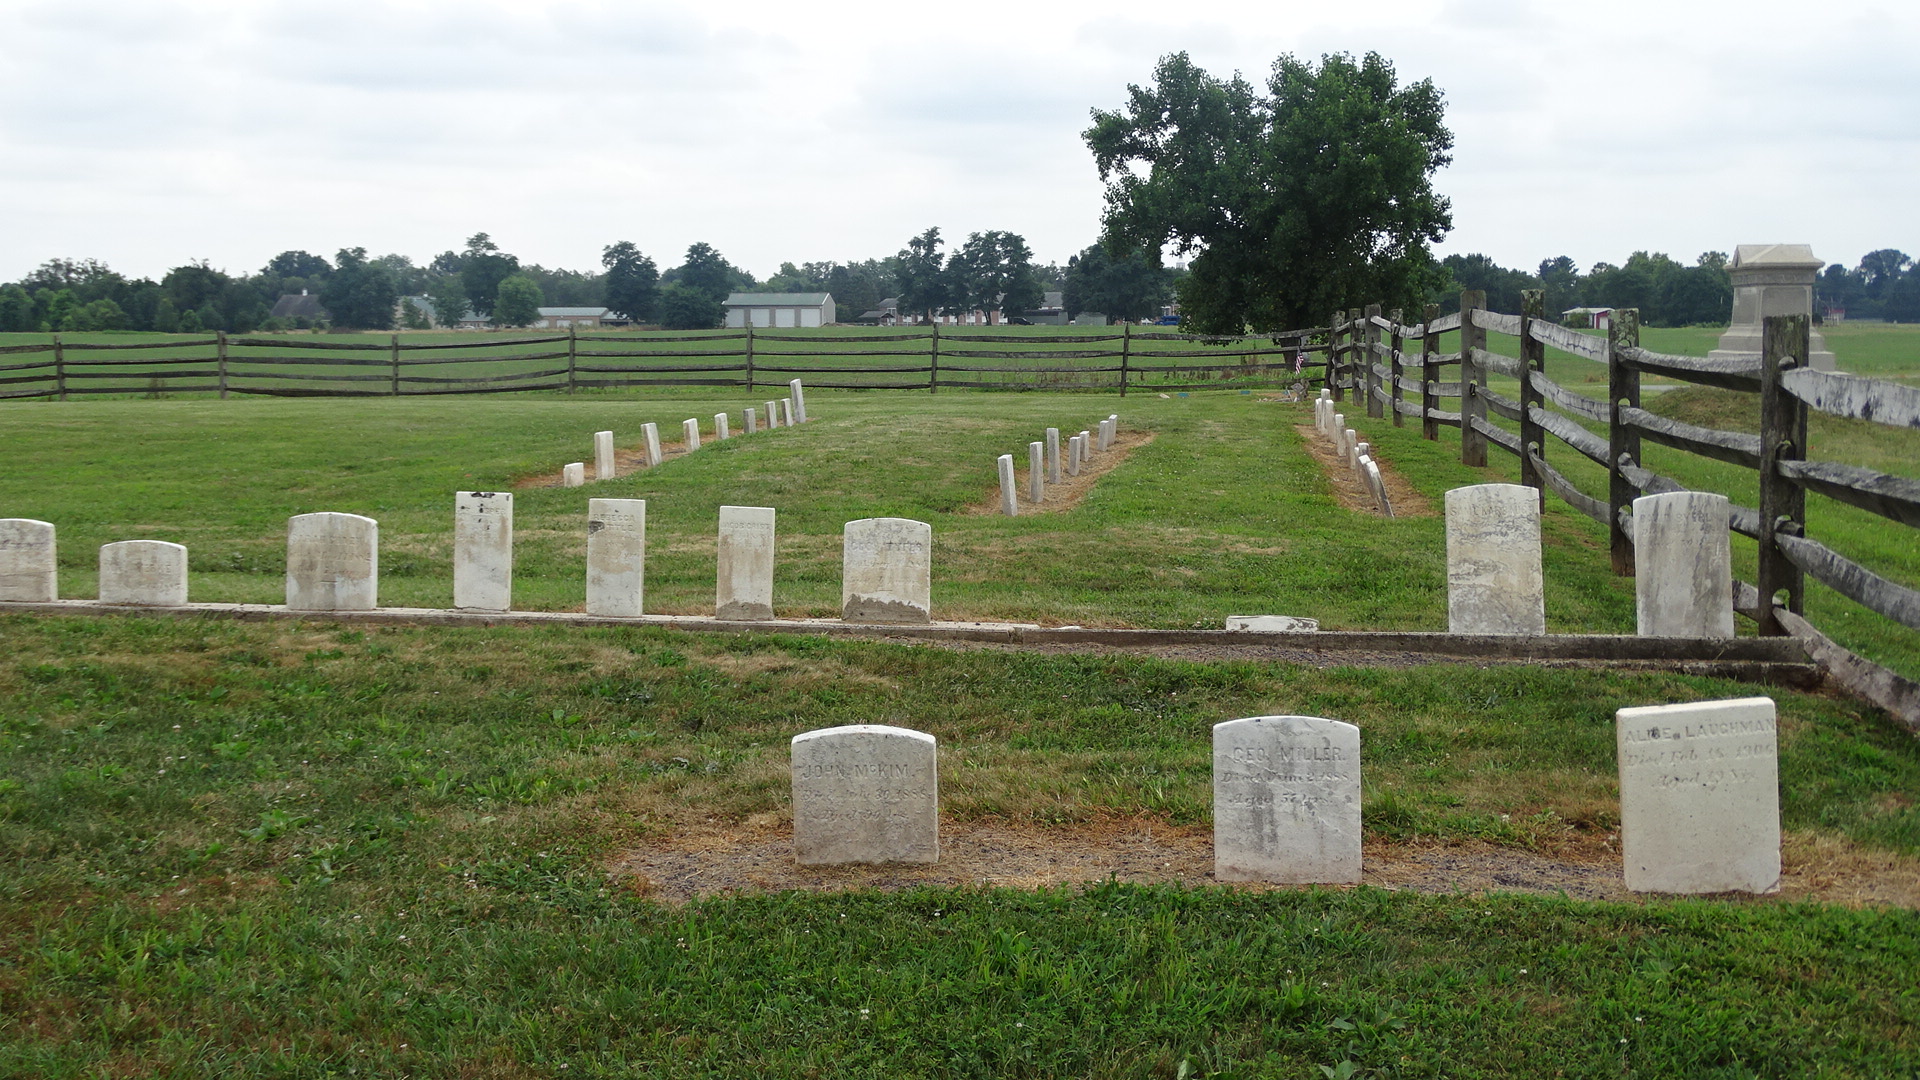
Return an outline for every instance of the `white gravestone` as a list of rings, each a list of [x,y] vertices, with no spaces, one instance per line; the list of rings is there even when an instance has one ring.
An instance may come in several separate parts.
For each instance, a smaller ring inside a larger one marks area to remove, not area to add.
[[[1772,699],[1762,697],[1621,709],[1615,713],[1624,869],[1627,886],[1633,891],[1692,894],[1736,891],[1762,893],[1777,891],[1781,872],[1776,711]]]
[[[1105,452],[1111,449],[1114,439],[1113,422],[1109,420],[1102,420],[1099,425],[1098,437],[1100,451]]]
[[[378,560],[378,524],[373,519],[348,513],[322,512],[295,516],[289,519],[286,583],[286,608],[297,611],[363,611],[377,608]]]
[[[1000,483],[1000,498],[1001,512],[1006,516],[1016,516],[1018,511],[1018,497],[1013,458],[1011,454],[999,456],[997,460],[998,476]]]
[[[846,523],[843,534],[843,620],[850,622],[895,623],[930,623],[930,573],[931,525],[922,522],[898,518],[868,518]]]
[[[1363,462],[1366,479],[1381,513],[1389,519],[1395,516],[1384,484],[1384,480],[1376,462],[1366,458]]]
[[[585,464],[576,462],[564,465],[562,472],[562,487],[573,488],[584,486],[585,482]]]
[[[779,401],[782,412],[782,425],[789,427],[794,426],[795,422],[794,402],[792,398],[784,398]]]
[[[1640,497],[1633,501],[1632,518],[1636,568],[1637,629],[1640,636],[1699,638],[1734,638],[1729,502],[1725,496],[1706,492],[1684,491]]]
[[[716,440],[726,440],[730,438],[729,415],[724,412],[714,414],[714,420],[716,435]]]
[[[1067,451],[1067,475],[1077,477],[1081,471],[1083,449],[1079,435],[1075,435],[1068,438]]]
[[[1225,621],[1225,629],[1231,631],[1305,633],[1318,631],[1319,627],[1317,620],[1308,618],[1272,615],[1251,616],[1229,615]]]
[[[185,606],[188,601],[187,574],[187,549],[180,544],[154,540],[133,540],[102,545],[99,555],[99,601],[104,604],[141,605],[174,607]]]
[[[1532,488],[1509,484],[1485,484],[1449,490],[1445,497],[1449,631],[1458,634],[1544,635],[1545,629],[1539,498]]]
[[[802,865],[933,863],[939,859],[937,742],[931,734],[885,725],[851,725],[807,732],[794,737],[791,744],[792,799],[795,858]]]
[[[34,519],[0,519],[0,601],[47,603],[57,599],[55,528],[51,523]]]
[[[1040,441],[1029,442],[1028,451],[1028,500],[1035,504],[1040,504],[1044,497],[1044,446]]]
[[[685,451],[691,452],[700,449],[700,431],[697,419],[690,419],[683,421],[683,442]]]
[[[757,412],[755,408],[749,407],[744,409],[744,433],[749,435],[758,433]]]
[[[613,479],[616,474],[616,464],[613,431],[597,431],[594,436],[594,457],[596,480],[604,480]]]
[[[1060,448],[1060,436],[1058,428],[1049,427],[1045,431],[1045,447],[1047,466],[1047,483],[1058,484],[1062,482]]]
[[[1337,453],[1344,459],[1346,453],[1346,441],[1344,433],[1348,430],[1345,426],[1345,417],[1343,413],[1336,412],[1332,419],[1332,429],[1329,433]]]
[[[646,501],[633,499],[590,499],[587,543],[586,610],[589,615],[638,618],[643,612],[645,552]]]
[[[1082,449],[1083,464],[1085,459],[1091,458],[1097,451],[1091,431],[1083,430],[1077,434],[1082,444]]]
[[[1358,883],[1361,875],[1361,820],[1360,731],[1355,725],[1323,718],[1299,716],[1261,716],[1215,724],[1213,731],[1213,758],[1215,878],[1222,881],[1268,881],[1284,883]]]
[[[806,423],[808,418],[806,411],[802,381],[797,378],[790,381],[790,396],[793,403],[794,418],[797,423]]]
[[[737,620],[765,620],[774,618],[772,602],[775,552],[775,528],[776,512],[774,508],[723,505],[719,509],[716,608],[717,618]]]
[[[770,400],[764,403],[768,430],[776,429],[780,427],[778,406],[776,401]]]
[[[646,457],[646,464],[650,467],[655,467],[661,464],[663,455],[657,423],[649,422],[643,424],[644,446]]]
[[[506,492],[456,492],[453,583],[455,608],[489,611],[510,611],[513,561],[513,495]]]

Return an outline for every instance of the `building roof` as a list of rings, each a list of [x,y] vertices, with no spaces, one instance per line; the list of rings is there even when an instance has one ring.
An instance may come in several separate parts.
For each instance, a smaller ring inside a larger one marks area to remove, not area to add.
[[[734,307],[792,306],[797,307],[820,307],[832,300],[831,293],[764,293],[736,292],[730,294],[724,302],[725,306]]]
[[[281,294],[270,312],[269,317],[287,319],[297,318],[316,319],[330,319],[329,314],[321,304],[318,296],[304,292],[297,294]]]
[[[610,310],[604,306],[591,307],[582,306],[578,307],[541,307],[537,309],[539,315],[544,318],[558,317],[560,318],[605,317],[610,314]]]

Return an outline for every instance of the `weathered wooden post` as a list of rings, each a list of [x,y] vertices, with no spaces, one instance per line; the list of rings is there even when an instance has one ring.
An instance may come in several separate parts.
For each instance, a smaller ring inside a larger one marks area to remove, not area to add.
[[[63,401],[68,400],[68,394],[66,372],[64,358],[64,348],[60,334],[53,334],[52,341],[54,350],[56,385],[58,400]]]
[[[938,323],[933,323],[930,356],[930,394],[937,394],[939,370],[939,343],[940,339]]]
[[[1534,413],[1535,408],[1544,409],[1544,395],[1534,381],[1536,376],[1544,378],[1545,345],[1532,336],[1532,323],[1544,316],[1543,290],[1523,290],[1519,329],[1520,377],[1519,403],[1520,407],[1521,481],[1523,485],[1534,488],[1544,510],[1544,481],[1535,460],[1544,461],[1546,439],[1541,425]]]
[[[1623,357],[1622,350],[1639,347],[1639,314],[1637,309],[1617,309],[1610,318],[1607,342],[1607,357],[1610,411],[1609,424],[1609,510],[1608,523],[1612,569],[1617,576],[1635,576],[1635,559],[1632,533],[1621,521],[1641,491],[1627,479],[1623,468],[1628,465],[1640,466],[1641,443],[1639,430],[1628,425],[1623,416],[1625,410],[1639,408],[1641,398],[1639,369]]]
[[[1344,401],[1344,381],[1342,377],[1342,368],[1344,321],[1344,313],[1335,310],[1329,321],[1327,360],[1327,386],[1331,388],[1333,401],[1339,402]]]
[[[750,312],[745,325],[746,335],[745,355],[746,371],[746,389],[751,391],[755,384],[755,342]]]
[[[1127,392],[1130,362],[1130,325],[1124,325],[1123,330],[1123,342],[1121,358],[1120,379],[1120,396],[1124,398]]]
[[[1435,304],[1427,304],[1424,309],[1424,318],[1421,345],[1421,376],[1422,437],[1429,441],[1438,441],[1439,423],[1434,414],[1439,406],[1437,375],[1435,369],[1438,335],[1432,327],[1439,317],[1439,307]]]
[[[1383,417],[1379,371],[1379,349],[1382,335],[1376,321],[1381,313],[1381,305],[1374,303],[1366,306],[1361,317],[1365,320],[1361,360],[1364,370],[1364,392],[1366,396],[1366,414],[1370,419]]]
[[[576,389],[577,341],[577,328],[570,324],[568,338],[567,373],[567,392],[572,395]]]
[[[1390,384],[1388,405],[1392,412],[1392,426],[1404,427],[1404,415],[1401,410],[1403,397],[1402,384],[1404,373],[1402,351],[1405,342],[1403,320],[1403,310],[1396,308],[1389,313],[1388,318],[1392,325],[1389,343]]]
[[[1284,380],[1290,384],[1296,374],[1301,376],[1300,381],[1310,386],[1310,380],[1304,376],[1304,367],[1300,363],[1300,359],[1304,336],[1296,332],[1294,336],[1284,339],[1292,344],[1281,344]]]
[[[1486,415],[1486,403],[1479,391],[1486,386],[1486,372],[1475,355],[1476,350],[1484,351],[1487,332],[1473,321],[1474,313],[1485,308],[1485,292],[1480,290],[1463,290],[1460,301],[1461,399],[1461,460],[1463,465],[1471,467],[1485,467],[1487,463],[1487,438],[1475,425],[1476,421],[1484,423]]]
[[[397,397],[400,393],[400,343],[398,333],[393,333],[390,339],[391,394]]]
[[[218,393],[219,399],[226,399],[228,395],[228,343],[226,331],[218,331],[216,336],[217,375]]]
[[[1781,637],[1788,633],[1773,614],[1776,595],[1783,590],[1788,593],[1786,608],[1795,615],[1804,614],[1804,573],[1783,554],[1774,538],[1778,533],[1801,535],[1805,521],[1805,491],[1796,482],[1780,473],[1778,461],[1805,459],[1808,428],[1808,407],[1781,385],[1781,374],[1809,364],[1811,337],[1807,315],[1764,316],[1761,396],[1760,531],[1758,553],[1759,633]]]

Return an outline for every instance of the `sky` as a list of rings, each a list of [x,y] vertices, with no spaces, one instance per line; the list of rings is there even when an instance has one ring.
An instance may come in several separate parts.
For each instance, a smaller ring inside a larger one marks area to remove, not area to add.
[[[1583,268],[1645,249],[1682,259],[1744,243],[1809,243],[1823,260],[1850,264],[1877,247],[1920,253],[1920,5],[1828,0],[1617,0],[1604,6],[1512,0],[1271,0],[1188,4],[1118,0],[940,5],[739,1],[709,6],[592,0],[332,0],[1,0],[0,280],[15,280],[49,258],[95,258],[132,277],[201,259],[234,274],[255,272],[279,251],[402,253],[422,263],[482,230],[525,263],[596,271],[605,245],[630,239],[665,270],[699,240],[764,279],[782,263],[886,257],[930,225],[952,240],[993,228],[1023,234],[1040,262],[1061,262],[1098,239],[1103,189],[1082,137],[1092,108],[1116,109],[1163,55],[1183,50],[1208,71],[1263,82],[1277,56],[1381,52],[1405,81],[1430,78],[1445,95],[1455,154],[1434,185],[1453,201],[1454,227],[1438,254],[1481,252],[1512,268],[1567,254]]]

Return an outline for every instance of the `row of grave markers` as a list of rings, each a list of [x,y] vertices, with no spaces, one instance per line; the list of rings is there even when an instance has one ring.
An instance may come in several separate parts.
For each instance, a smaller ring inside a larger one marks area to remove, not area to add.
[[[931,524],[900,518],[867,518],[844,524],[842,618],[852,622],[929,623]],[[291,612],[370,611],[378,609],[378,522],[349,512],[319,512],[289,518],[285,599]],[[513,494],[471,491],[455,494],[453,586],[455,609],[504,613],[511,610],[513,555]],[[647,500],[590,498],[586,542],[586,612],[595,616],[638,617],[643,614]],[[772,619],[776,510],[768,507],[719,507],[715,617],[751,621]],[[109,543],[100,549],[99,601],[104,604],[181,608],[188,603],[186,547],[157,539]],[[0,601],[50,603],[58,599],[55,526],[35,519],[0,519]]]
[[[1111,414],[1092,430],[1083,430],[1069,437],[1065,449],[1065,462],[1063,467],[1061,429],[1053,427],[1045,429],[1044,440],[1028,443],[1027,500],[1036,506],[1044,501],[1046,485],[1063,483],[1063,475],[1078,477],[1085,463],[1095,454],[1109,451],[1117,437],[1118,414]],[[1013,454],[1004,454],[997,459],[1001,512],[1006,516],[1017,516],[1019,499]]]
[[[1360,440],[1356,431],[1346,425],[1345,415],[1336,411],[1329,391],[1323,389],[1314,402],[1316,428],[1330,440],[1336,453],[1347,465],[1362,490],[1367,492],[1382,515],[1391,519],[1394,514],[1377,462],[1373,460],[1371,444]]]
[[[1619,778],[1624,878],[1632,891],[1686,894],[1776,891],[1781,874],[1776,706],[1770,698],[1758,697],[1622,709],[1616,712],[1616,759]],[[1302,884],[1358,883],[1363,865],[1359,727],[1320,717],[1277,715],[1242,718],[1213,726],[1214,879]],[[937,741],[933,735],[893,725],[854,725],[804,732],[790,742],[795,861],[803,865],[933,863],[939,860]]]
[[[796,378],[789,382],[790,394],[785,398],[764,402],[768,430],[807,422],[807,415],[802,380]],[[594,478],[599,481],[614,479],[617,475],[614,434],[610,429],[593,433]],[[649,468],[659,466],[664,459],[657,422],[642,424],[644,460]],[[586,462],[574,462],[562,466],[562,487],[581,487],[586,483]],[[701,445],[701,423],[696,417],[683,421],[683,444],[687,452],[697,451]],[[713,415],[715,441],[728,440],[731,436],[729,413],[721,412]],[[759,429],[759,411],[751,406],[743,410],[744,434],[756,434]]]

